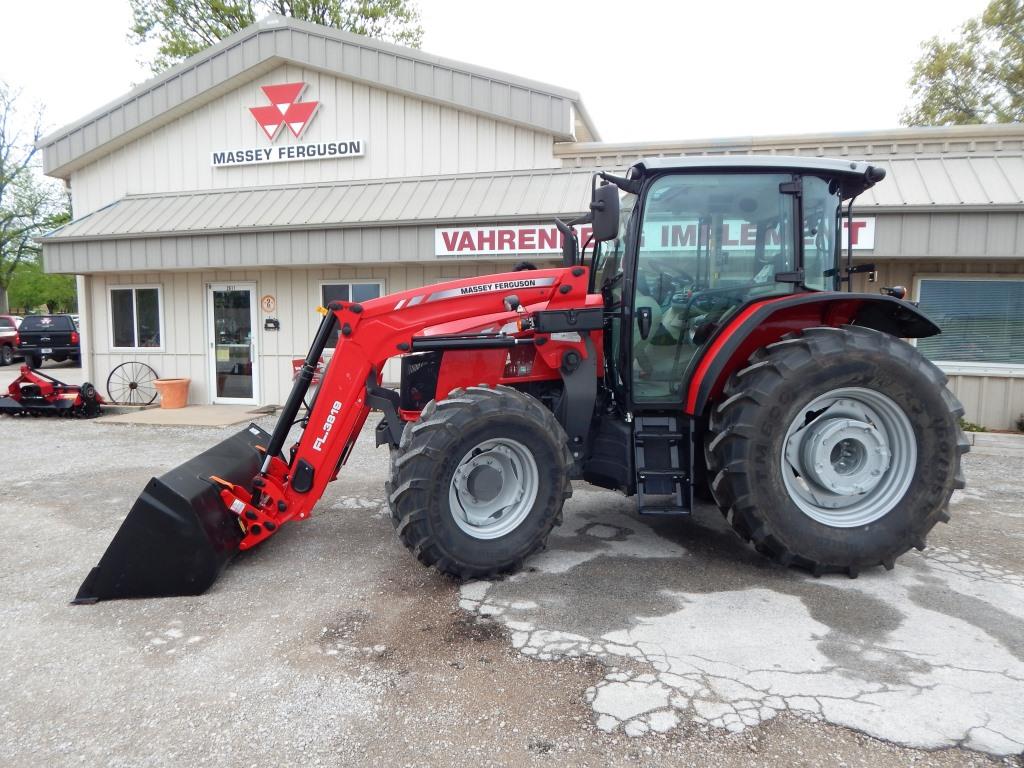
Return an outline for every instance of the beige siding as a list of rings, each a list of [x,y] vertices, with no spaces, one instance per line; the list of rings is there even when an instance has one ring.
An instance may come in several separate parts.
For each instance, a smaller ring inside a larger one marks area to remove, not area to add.
[[[80,217],[128,194],[273,185],[339,180],[418,176],[481,171],[560,167],[553,155],[553,136],[292,65],[286,65],[249,82],[71,174],[74,215]],[[229,168],[211,168],[210,158],[212,151],[271,146],[248,109],[268,103],[260,85],[300,81],[308,83],[302,99],[321,101],[317,114],[299,141],[283,128],[273,145],[345,139],[363,139],[365,157],[289,162]]]
[[[965,407],[965,419],[993,429],[1013,429],[1018,418],[1024,416],[1024,377],[964,375],[950,374],[949,379],[949,386]]]
[[[1024,252],[1024,214],[1017,212],[975,212],[915,213],[878,213],[876,220],[875,248],[872,255],[864,254],[863,259],[876,259],[887,264],[889,259],[1020,259]],[[857,204],[854,209],[857,215],[873,216],[871,208]]]
[[[90,353],[87,360],[93,378],[102,388],[112,368],[129,360],[147,363],[162,377],[187,377],[191,378],[190,403],[208,403],[212,397],[209,378],[206,295],[205,286],[213,282],[256,282],[256,298],[271,293],[277,300],[277,310],[270,316],[259,311],[258,348],[261,404],[283,403],[291,383],[291,360],[305,355],[320,319],[314,308],[320,304],[319,282],[330,280],[381,280],[387,294],[438,282],[509,270],[511,266],[508,261],[362,267],[335,265],[312,269],[237,270],[162,272],[89,276],[83,311],[89,322],[83,330]],[[162,295],[164,352],[154,352],[111,350],[108,288],[118,285],[160,285]],[[262,331],[263,318],[274,316],[281,320],[281,331]],[[385,381],[397,382],[400,369],[394,359],[385,370]]]
[[[950,387],[965,407],[965,418],[993,429],[1011,429],[1018,417],[1024,413],[1024,371],[1019,375],[981,375],[949,374]],[[857,276],[854,289],[875,293],[881,286],[904,285],[910,292],[907,298],[914,299],[917,279],[923,276],[945,275],[990,276],[996,277],[1017,276],[1024,278],[1024,260],[1018,259],[1010,261],[997,260],[987,261],[939,260],[917,261],[887,261],[879,263],[879,283],[873,284],[867,283],[863,275]]]
[[[1017,275],[1024,276],[1024,259],[1018,258],[1014,260],[993,260],[989,261],[975,260],[936,259],[915,261],[889,260],[878,262],[879,282],[874,284],[868,283],[865,275],[855,275],[854,290],[870,292],[877,292],[881,286],[903,285],[913,292],[917,278],[924,275],[979,275],[1008,276]],[[869,261],[871,257],[855,258],[855,263]]]

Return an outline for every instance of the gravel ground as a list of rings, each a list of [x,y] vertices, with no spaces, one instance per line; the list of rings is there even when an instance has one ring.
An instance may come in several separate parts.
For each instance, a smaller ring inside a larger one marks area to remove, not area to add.
[[[262,546],[235,559],[211,591],[201,597],[109,602],[83,608],[67,604],[146,481],[229,435],[230,430],[157,428],[74,421],[0,420],[0,440],[7,450],[0,565],[0,766],[361,765],[527,765],[886,766],[1021,765],[1023,679],[1016,676],[1024,654],[1024,515],[1019,496],[1024,457],[969,456],[969,490],[956,499],[954,523],[937,531],[925,556],[907,556],[892,574],[869,574],[856,581],[808,578],[764,563],[723,530],[714,510],[704,509],[684,522],[639,520],[620,496],[581,487],[566,509],[565,526],[527,572],[502,582],[459,585],[418,565],[396,540],[382,500],[387,459],[368,433],[309,521],[288,526]],[[751,682],[728,660],[748,651],[801,681],[772,709],[765,700],[754,718],[722,681]],[[992,683],[983,690],[914,644],[920,636],[975,656],[963,662]],[[700,670],[702,688],[680,702],[688,673],[680,667],[699,648],[715,666]],[[820,705],[838,688],[858,704],[875,691],[901,694],[837,713]],[[771,650],[790,646],[817,666],[791,671]],[[944,685],[960,691],[959,698],[934,698]],[[997,723],[1004,741],[983,731]]]

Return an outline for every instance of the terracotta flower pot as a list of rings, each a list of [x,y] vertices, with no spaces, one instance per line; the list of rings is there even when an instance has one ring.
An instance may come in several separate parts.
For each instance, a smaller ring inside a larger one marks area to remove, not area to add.
[[[161,408],[169,409],[186,407],[188,399],[188,391],[190,382],[190,378],[174,378],[172,379],[158,379],[153,382],[155,387],[161,396],[160,403]]]

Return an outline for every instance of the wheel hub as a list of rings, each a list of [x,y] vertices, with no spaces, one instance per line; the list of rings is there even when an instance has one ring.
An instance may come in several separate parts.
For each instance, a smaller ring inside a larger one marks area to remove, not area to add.
[[[528,515],[536,500],[539,474],[531,452],[518,441],[502,438],[483,441],[468,452],[459,463],[452,476],[449,494],[449,505],[456,523],[462,530],[474,538],[491,539],[506,535],[516,528]]]
[[[814,520],[833,527],[854,527],[871,523],[885,515],[900,501],[912,480],[917,458],[917,444],[913,428],[903,410],[885,394],[865,388],[844,388],[821,395],[802,408],[792,421],[785,438],[782,472],[787,491],[798,508]]]
[[[800,463],[810,479],[835,494],[846,495],[863,494],[876,486],[889,465],[891,455],[885,438],[871,423],[848,418],[820,418],[792,441],[793,450],[800,450]]]

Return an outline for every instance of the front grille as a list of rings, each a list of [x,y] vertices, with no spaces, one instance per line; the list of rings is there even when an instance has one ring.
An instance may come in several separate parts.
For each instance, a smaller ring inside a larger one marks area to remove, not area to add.
[[[437,383],[443,352],[434,351],[409,354],[402,357],[400,401],[400,407],[404,410],[420,410],[435,397]]]

